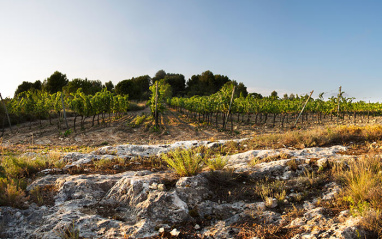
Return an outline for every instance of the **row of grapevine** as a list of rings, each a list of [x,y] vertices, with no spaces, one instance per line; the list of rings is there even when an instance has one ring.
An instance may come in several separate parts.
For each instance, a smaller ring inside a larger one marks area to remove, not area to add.
[[[237,115],[237,121],[250,122],[251,116],[255,116],[255,123],[266,122],[269,117],[273,118],[273,126],[277,116],[283,128],[285,119],[295,118],[300,111],[308,96],[292,99],[277,99],[269,97],[257,99],[250,96],[244,97],[241,96],[234,99],[231,111],[231,122],[232,120],[232,114]],[[177,109],[185,112],[194,118],[199,117],[199,121],[205,121],[210,124],[214,121],[218,128],[218,118],[222,119],[222,128],[226,127],[225,123],[228,112],[231,94],[233,89],[233,85],[226,85],[218,93],[208,96],[194,96],[190,98],[181,98],[175,97],[167,100],[168,105]],[[340,97],[340,103],[337,98],[333,97],[325,101],[322,99],[309,99],[304,112],[306,116],[311,115],[319,121],[324,117],[331,116],[343,117],[346,115],[351,116],[355,119],[357,115],[382,115],[382,103],[367,103],[363,101],[353,102],[353,98]],[[338,102],[340,107],[338,113]],[[258,117],[262,119],[258,122]]]
[[[104,122],[105,118],[105,115],[109,114],[109,120],[111,114],[119,116],[128,110],[129,106],[128,96],[115,95],[105,89],[93,95],[85,95],[80,88],[77,92],[66,95],[61,92],[50,94],[46,92],[36,91],[28,91],[23,93],[7,102],[7,106],[9,113],[20,119],[27,117],[30,122],[37,119],[41,122],[42,119],[49,118],[50,122],[53,115],[61,115],[63,110],[63,106],[74,114],[74,130],[76,130],[76,123],[77,117],[81,117],[81,128],[85,127],[84,126],[85,119],[89,117],[93,117],[92,122],[93,127],[95,119],[98,115],[98,125],[100,114]],[[58,127],[61,128],[61,124],[59,119],[58,123]]]

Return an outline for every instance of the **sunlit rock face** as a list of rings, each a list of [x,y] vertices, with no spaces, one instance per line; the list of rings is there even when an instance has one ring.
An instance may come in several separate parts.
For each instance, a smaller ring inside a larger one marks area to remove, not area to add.
[[[64,172],[71,168],[101,160],[112,160],[115,156],[127,160],[137,157],[147,157],[161,154],[177,148],[189,148],[203,145],[209,148],[218,147],[225,141],[212,142],[204,141],[183,141],[168,145],[126,145],[102,147],[89,154],[75,153],[68,153],[61,159],[66,165],[63,172],[46,170],[39,177],[29,184],[26,190],[30,192],[38,187],[52,186],[57,190],[50,205],[38,206],[34,203],[28,204],[26,209],[19,209],[8,207],[0,207],[0,238],[61,238],[69,231],[75,233],[84,238],[141,238],[162,235],[180,236],[186,234],[202,238],[237,238],[240,233],[244,233],[239,225],[259,223],[262,227],[278,226],[288,230],[300,229],[292,238],[363,238],[366,234],[359,226],[359,218],[353,218],[348,211],[343,211],[335,215],[329,214],[325,208],[318,206],[316,202],[335,199],[342,187],[333,181],[319,184],[315,194],[311,195],[300,189],[302,185],[315,184],[314,178],[310,178],[308,173],[315,169],[327,167],[331,163],[347,157],[336,154],[347,149],[341,145],[325,148],[309,148],[301,150],[287,149],[265,150],[253,150],[228,156],[228,162],[223,171],[211,172],[207,169],[198,175],[187,177],[176,177],[171,170],[156,172],[146,170],[136,171],[128,171],[116,174],[94,174],[90,173],[71,175]],[[258,185],[263,182],[271,183],[276,181],[285,186],[285,195],[267,195],[252,190],[263,190]],[[288,218],[285,209],[295,204],[299,211],[294,218]],[[251,163],[254,158],[260,159],[270,157],[269,162]],[[216,190],[217,185],[226,190]],[[284,159],[280,155],[289,155]],[[245,194],[258,195],[250,197]],[[221,182],[216,182],[216,176]]]

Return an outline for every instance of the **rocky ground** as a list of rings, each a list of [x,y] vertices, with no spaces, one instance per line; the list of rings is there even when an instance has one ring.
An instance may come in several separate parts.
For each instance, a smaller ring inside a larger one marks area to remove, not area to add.
[[[77,238],[99,238],[244,238],[364,238],[370,235],[359,226],[359,218],[353,216],[349,211],[327,207],[340,191],[340,186],[324,173],[332,164],[346,166],[348,160],[353,160],[355,156],[346,155],[348,148],[343,146],[298,149],[288,148],[272,150],[252,150],[227,156],[228,162],[223,170],[211,171],[207,169],[195,176],[187,177],[178,177],[174,172],[159,166],[150,168],[136,167],[126,171],[119,168],[118,164],[113,165],[111,171],[99,173],[89,170],[90,166],[102,161],[114,162],[118,160],[131,161],[138,165],[144,157],[149,159],[179,147],[188,148],[203,145],[207,148],[217,148],[226,141],[181,141],[173,144],[151,145],[122,145],[101,147],[90,153],[79,153],[73,152],[62,154],[60,159],[65,166],[61,169],[46,169],[26,188],[29,193],[37,196],[36,203],[28,202],[23,210],[10,207],[0,207],[0,237],[5,238]],[[244,140],[235,141],[245,148]],[[260,160],[254,165],[253,160]]]

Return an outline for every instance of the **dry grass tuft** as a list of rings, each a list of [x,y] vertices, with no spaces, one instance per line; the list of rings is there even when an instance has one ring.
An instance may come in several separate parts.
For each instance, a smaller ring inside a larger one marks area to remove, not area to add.
[[[254,188],[255,192],[265,201],[263,202],[270,203],[271,198],[276,198],[279,203],[283,202],[286,197],[286,183],[287,182],[278,180],[271,182],[267,181],[269,180],[264,180],[257,183]]]
[[[105,169],[112,168],[115,163],[113,162],[115,161],[107,158],[102,158],[102,159],[95,161],[93,161],[93,163],[96,169],[100,170],[101,169]]]
[[[240,227],[240,230],[237,236],[237,238],[247,239],[251,238],[268,239],[287,239],[291,238],[297,234],[301,233],[304,231],[302,229],[296,228],[291,228],[287,229],[285,228],[281,225],[272,225],[274,224],[265,225],[255,224],[255,223],[251,225],[246,224]]]
[[[175,150],[170,152],[166,154],[162,154],[161,157],[168,165],[169,167],[175,171],[175,173],[182,177],[185,176],[190,176],[198,174],[202,169],[203,165],[202,164],[202,158],[200,152],[195,151],[191,149],[187,150],[188,149],[177,149]]]
[[[24,202],[27,200],[21,181],[14,179],[12,179],[0,178],[0,205],[5,205],[14,207],[18,207],[20,208],[24,206]]]
[[[342,205],[349,207],[354,216],[362,216],[361,224],[366,229],[375,233],[380,237],[382,236],[382,218],[381,214],[382,206],[382,159],[380,155],[372,153],[368,155],[365,155],[356,160],[349,162],[348,167],[333,167],[332,172],[333,176],[343,185],[342,195],[339,199]]]
[[[321,127],[307,130],[295,131],[290,131],[283,133],[257,136],[249,140],[241,143],[247,145],[250,149],[265,148],[276,148],[291,147],[298,148],[322,146],[326,146],[336,144],[344,144],[353,142],[377,141],[382,139],[382,126],[378,125],[368,126],[356,126],[351,125],[347,126]]]
[[[205,162],[210,169],[211,170],[213,171],[217,170],[221,170],[226,166],[228,162],[228,158],[219,154],[216,154],[214,158],[212,158],[205,160]]]
[[[37,173],[42,170],[48,168],[52,166],[52,162],[49,157],[44,157],[38,156],[33,158],[29,157],[11,156],[6,156],[1,158],[0,159],[0,205],[7,205],[15,207],[23,207],[27,197],[24,191],[27,185],[27,181],[26,178],[33,177]]]

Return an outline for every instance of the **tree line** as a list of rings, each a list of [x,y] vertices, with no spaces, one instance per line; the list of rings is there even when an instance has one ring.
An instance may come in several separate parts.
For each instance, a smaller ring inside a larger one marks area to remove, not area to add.
[[[149,100],[151,93],[150,86],[154,85],[156,81],[162,80],[170,85],[171,97],[191,97],[196,95],[203,96],[207,96],[218,92],[226,82],[233,82],[237,87],[237,92],[245,97],[248,95],[246,86],[242,83],[238,83],[227,76],[215,74],[208,70],[200,74],[194,75],[186,81],[183,74],[173,73],[167,73],[163,70],[159,70],[153,77],[146,75],[131,78],[131,79],[122,80],[115,85],[110,81],[103,84],[100,80],[92,80],[77,78],[69,81],[66,75],[58,71],[54,72],[50,77],[42,81],[38,80],[33,82],[24,81],[18,86],[14,94],[14,97],[18,97],[21,93],[32,90],[43,91],[52,94],[62,91],[68,94],[74,93],[81,88],[83,93],[87,95],[94,95],[104,89],[113,93],[120,95],[128,95],[130,100]]]

